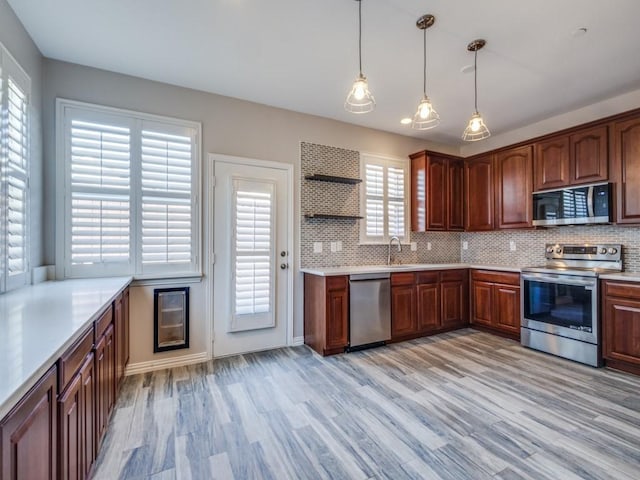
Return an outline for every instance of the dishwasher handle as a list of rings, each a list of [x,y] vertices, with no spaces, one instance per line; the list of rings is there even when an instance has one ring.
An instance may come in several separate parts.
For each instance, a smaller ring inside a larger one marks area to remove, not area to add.
[[[349,281],[352,282],[362,281],[381,280],[390,279],[390,272],[383,272],[381,273],[377,273],[357,274],[353,274],[349,276]]]

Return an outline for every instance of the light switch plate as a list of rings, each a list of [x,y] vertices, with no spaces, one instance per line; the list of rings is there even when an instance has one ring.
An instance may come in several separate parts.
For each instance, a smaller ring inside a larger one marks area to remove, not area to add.
[[[342,251],[342,243],[341,241],[337,241],[336,244],[337,251],[340,252]]]
[[[433,243],[429,242],[427,244],[427,250],[431,251],[432,249],[432,244]]]
[[[464,250],[468,250],[468,241],[463,241],[462,244],[462,249]]]
[[[330,245],[331,252],[334,253],[337,251],[337,247],[336,242],[331,242]]]
[[[509,244],[510,248],[510,251],[516,251],[516,245],[515,241],[510,241]]]
[[[322,253],[323,248],[322,243],[323,242],[314,242],[313,245],[313,252],[316,253]]]
[[[417,242],[411,242],[410,247],[411,245],[411,251],[417,251]]]

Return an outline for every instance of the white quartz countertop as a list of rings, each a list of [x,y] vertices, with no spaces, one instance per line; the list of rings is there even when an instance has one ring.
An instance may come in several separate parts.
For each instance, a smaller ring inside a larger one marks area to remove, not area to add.
[[[117,294],[131,282],[132,277],[119,277],[115,278],[85,279],[46,282],[26,287],[0,295],[0,420],[4,417],[19,400],[57,360],[60,356],[91,324],[106,306],[114,300]]]
[[[600,279],[609,280],[618,280],[625,281],[640,282],[640,272],[621,272],[619,273],[604,274],[599,276]]]
[[[475,269],[493,270],[519,273],[521,269],[517,267],[513,267],[489,265],[480,265],[461,263],[451,263],[447,264],[405,264],[388,266],[384,265],[354,266],[331,267],[319,268],[302,268],[300,272],[321,276],[333,276],[342,275],[396,272],[403,272],[433,270],[464,269],[468,268]]]

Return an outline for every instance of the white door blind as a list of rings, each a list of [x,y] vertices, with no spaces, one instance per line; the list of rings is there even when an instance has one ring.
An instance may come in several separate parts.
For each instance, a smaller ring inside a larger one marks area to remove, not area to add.
[[[131,221],[130,186],[130,129],[117,125],[72,119],[69,138],[70,147],[71,233],[71,264],[76,265],[126,263],[130,262],[130,225]]]
[[[273,234],[275,226],[274,202],[275,198],[274,185],[267,182],[254,182],[242,180],[234,180],[234,213],[233,244],[233,276],[235,284],[234,313],[230,331],[237,331],[275,326],[275,317],[273,313],[273,287],[275,271]]]
[[[11,283],[10,277],[27,273],[28,268],[27,247],[28,170],[28,107],[27,94],[9,77],[7,84],[7,157],[6,169],[7,201],[7,229],[6,233],[7,249],[7,274]]]
[[[141,212],[142,216],[142,265],[159,264],[188,264],[193,260],[192,179],[193,136],[174,135],[163,132],[143,129],[141,137],[141,176],[142,198]]]

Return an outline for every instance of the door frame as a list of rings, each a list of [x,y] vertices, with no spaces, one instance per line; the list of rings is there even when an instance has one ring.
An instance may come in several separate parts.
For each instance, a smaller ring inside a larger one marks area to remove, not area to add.
[[[208,325],[209,337],[207,352],[210,359],[214,359],[214,328],[213,307],[215,252],[214,238],[215,226],[215,189],[216,185],[215,172],[215,161],[224,162],[239,165],[272,168],[287,171],[287,187],[289,191],[289,197],[286,203],[286,212],[289,234],[286,240],[286,246],[288,253],[287,285],[286,346],[294,346],[293,327],[293,316],[294,304],[293,300],[295,255],[294,246],[294,235],[295,231],[294,218],[294,165],[286,163],[214,153],[207,153],[207,172],[205,180],[204,225],[206,251],[204,253],[206,265],[205,270],[207,276],[210,280],[207,284],[205,311]]]

